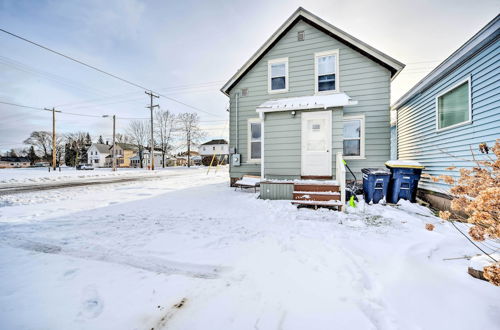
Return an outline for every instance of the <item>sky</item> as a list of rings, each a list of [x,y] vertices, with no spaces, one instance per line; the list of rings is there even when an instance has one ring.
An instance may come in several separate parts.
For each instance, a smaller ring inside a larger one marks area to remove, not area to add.
[[[32,0],[0,0],[0,28],[14,33],[160,93],[197,109],[160,97],[159,106],[174,113],[197,112],[208,138],[227,138],[228,98],[219,91],[222,86],[300,5],[341,29],[407,65],[391,85],[391,101],[395,101],[499,13],[500,2],[496,0],[384,1],[331,0],[299,1],[194,1],[84,0],[80,1]],[[57,133],[89,131],[95,141],[101,134],[105,140],[111,138],[112,124],[109,118],[75,116],[63,113],[80,113],[100,116],[117,114],[117,132],[124,132],[132,119],[149,117],[148,97],[143,90],[112,78],[0,32],[0,101],[44,108],[55,107],[63,111],[57,118]],[[35,130],[52,130],[51,112],[0,104],[0,151],[26,147],[21,143]]]

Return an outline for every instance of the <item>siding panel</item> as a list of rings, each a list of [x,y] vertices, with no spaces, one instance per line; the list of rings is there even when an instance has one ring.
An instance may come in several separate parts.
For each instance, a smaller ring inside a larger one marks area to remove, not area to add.
[[[500,42],[497,40],[482,50],[458,68],[421,94],[414,97],[398,109],[397,134],[399,159],[416,160],[427,166],[424,171],[431,175],[450,174],[458,176],[458,171],[447,171],[446,168],[453,166],[468,168],[473,167],[471,148],[477,154],[479,143],[486,142],[491,146],[500,135]],[[471,80],[472,123],[451,129],[440,131],[436,131],[436,115],[435,96],[469,75]],[[447,192],[448,186],[441,183],[437,184],[424,179],[421,186],[426,189],[442,192]],[[485,156],[476,155],[476,158],[480,159]]]

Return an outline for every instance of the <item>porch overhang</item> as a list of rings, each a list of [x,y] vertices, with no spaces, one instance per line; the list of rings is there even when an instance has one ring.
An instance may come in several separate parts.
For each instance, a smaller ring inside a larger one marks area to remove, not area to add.
[[[355,105],[359,102],[352,100],[346,93],[333,93],[335,94],[319,95],[274,99],[266,101],[257,107],[256,111],[261,114],[265,113],[297,110],[318,109],[325,109],[333,107],[338,107]]]

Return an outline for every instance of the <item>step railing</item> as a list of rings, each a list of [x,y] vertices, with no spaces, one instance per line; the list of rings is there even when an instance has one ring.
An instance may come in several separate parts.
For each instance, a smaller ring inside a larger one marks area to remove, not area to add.
[[[346,189],[345,191],[346,183],[346,169],[343,158],[342,153],[343,152],[338,152],[336,155],[336,180],[339,185],[341,197],[342,207],[341,205],[342,210],[345,206],[346,200]]]

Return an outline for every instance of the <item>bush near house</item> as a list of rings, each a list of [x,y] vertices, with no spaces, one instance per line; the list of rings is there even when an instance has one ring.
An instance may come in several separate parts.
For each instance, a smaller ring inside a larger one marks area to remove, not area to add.
[[[497,140],[494,147],[490,149],[485,143],[479,144],[479,150],[485,157],[481,160],[477,160],[472,150],[475,166],[471,169],[460,168],[460,177],[456,180],[451,175],[442,175],[438,177],[431,177],[435,181],[441,180],[453,186],[450,190],[454,197],[451,203],[451,208],[454,214],[448,211],[440,211],[440,218],[447,220],[454,218],[458,220],[465,221],[473,225],[469,230],[469,234],[474,241],[483,241],[486,239],[500,239],[500,140]],[[484,277],[494,284],[500,286],[500,262],[498,261],[494,264],[484,268]],[[448,168],[449,171],[455,168]],[[458,216],[461,214],[465,216]]]

